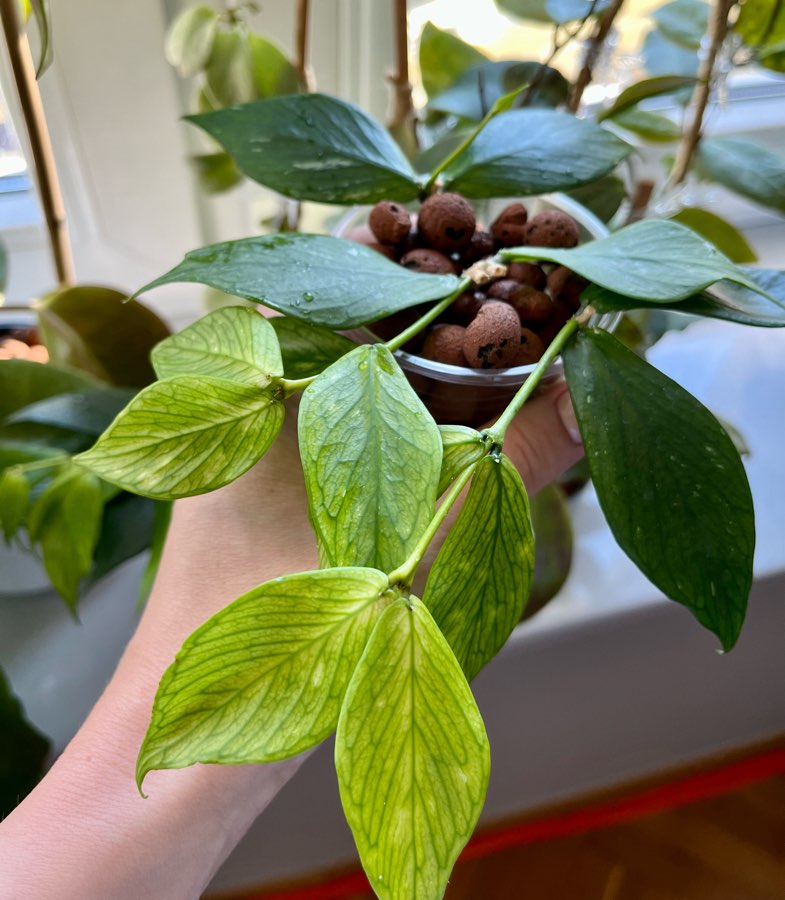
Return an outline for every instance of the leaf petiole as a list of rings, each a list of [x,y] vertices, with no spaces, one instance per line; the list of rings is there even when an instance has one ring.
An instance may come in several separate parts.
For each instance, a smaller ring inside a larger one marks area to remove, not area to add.
[[[457,288],[450,294],[436,304],[410,326],[386,343],[386,347],[392,352],[398,350],[449,307],[459,295],[470,288],[473,283],[472,279],[468,277],[462,277]]]

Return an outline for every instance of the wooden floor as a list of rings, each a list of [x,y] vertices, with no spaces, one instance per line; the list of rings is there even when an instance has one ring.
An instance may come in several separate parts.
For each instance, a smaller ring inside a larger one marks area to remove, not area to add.
[[[720,768],[698,766],[602,794],[487,830],[492,846],[509,848],[489,852],[491,844],[477,837],[473,853],[456,865],[445,900],[785,900],[785,776],[782,756],[785,745],[780,739],[753,752],[731,755],[714,761]],[[374,900],[374,895],[358,886],[365,881],[355,868],[271,889],[222,895],[223,900],[359,900]],[[571,813],[587,810],[602,813],[594,822],[621,821],[578,834]],[[525,833],[555,833],[541,828],[550,821],[570,836],[513,845]],[[631,797],[637,804],[633,818],[606,814]],[[707,798],[677,806],[662,801],[662,789],[685,800],[698,796]],[[667,810],[639,817],[642,809]],[[733,791],[719,794],[731,784],[745,785]],[[748,773],[740,778],[734,760]],[[715,787],[704,790],[707,777]]]

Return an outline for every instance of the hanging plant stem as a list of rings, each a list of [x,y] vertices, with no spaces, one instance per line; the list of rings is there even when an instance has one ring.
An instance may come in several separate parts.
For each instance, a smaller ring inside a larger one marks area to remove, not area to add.
[[[308,57],[309,13],[309,0],[297,0],[295,35],[295,57],[294,64],[299,80],[306,90],[311,90],[307,61]]]
[[[586,88],[591,82],[593,75],[593,71],[612,26],[623,5],[624,0],[614,0],[600,19],[599,19],[587,50],[585,60],[572,91],[568,107],[570,111],[574,113],[578,110],[582,96]]]
[[[684,131],[677,150],[675,162],[668,181],[669,187],[674,187],[682,183],[688,174],[701,137],[704,117],[710,96],[717,57],[727,34],[728,28],[728,17],[735,0],[716,0],[710,13],[707,36],[709,43],[708,50],[700,62],[697,83],[690,102],[691,116],[689,127]]]
[[[409,49],[407,7],[406,0],[393,0],[394,29],[395,33],[395,71],[387,77],[393,88],[393,95],[391,111],[388,121],[388,128],[392,129],[409,128],[414,136],[414,128],[415,114],[412,99],[412,86],[409,79],[409,66],[408,59]]]
[[[0,0],[0,15],[13,73],[30,144],[41,205],[44,212],[55,270],[59,284],[64,287],[72,285],[75,280],[74,265],[68,236],[65,209],[59,183],[50,139],[35,73],[35,68],[26,35],[20,26],[17,0]]]

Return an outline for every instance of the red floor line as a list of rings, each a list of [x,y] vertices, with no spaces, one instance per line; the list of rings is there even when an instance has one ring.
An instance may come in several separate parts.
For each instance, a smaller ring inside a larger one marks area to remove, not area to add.
[[[670,782],[591,807],[509,826],[503,826],[475,836],[463,851],[458,862],[488,856],[506,849],[544,840],[570,836],[664,811],[740,789],[755,782],[785,772],[785,748],[766,751],[707,771],[685,776]],[[270,893],[264,892],[244,895],[243,900],[342,900],[347,896],[369,890],[368,881],[360,870],[321,883]]]

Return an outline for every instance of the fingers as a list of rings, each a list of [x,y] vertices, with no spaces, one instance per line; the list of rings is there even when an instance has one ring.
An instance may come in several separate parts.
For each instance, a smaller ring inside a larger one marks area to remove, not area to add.
[[[519,470],[528,492],[532,495],[557,478],[583,456],[583,450],[566,383],[560,382],[529,401],[508,429],[504,444],[504,451]]]

